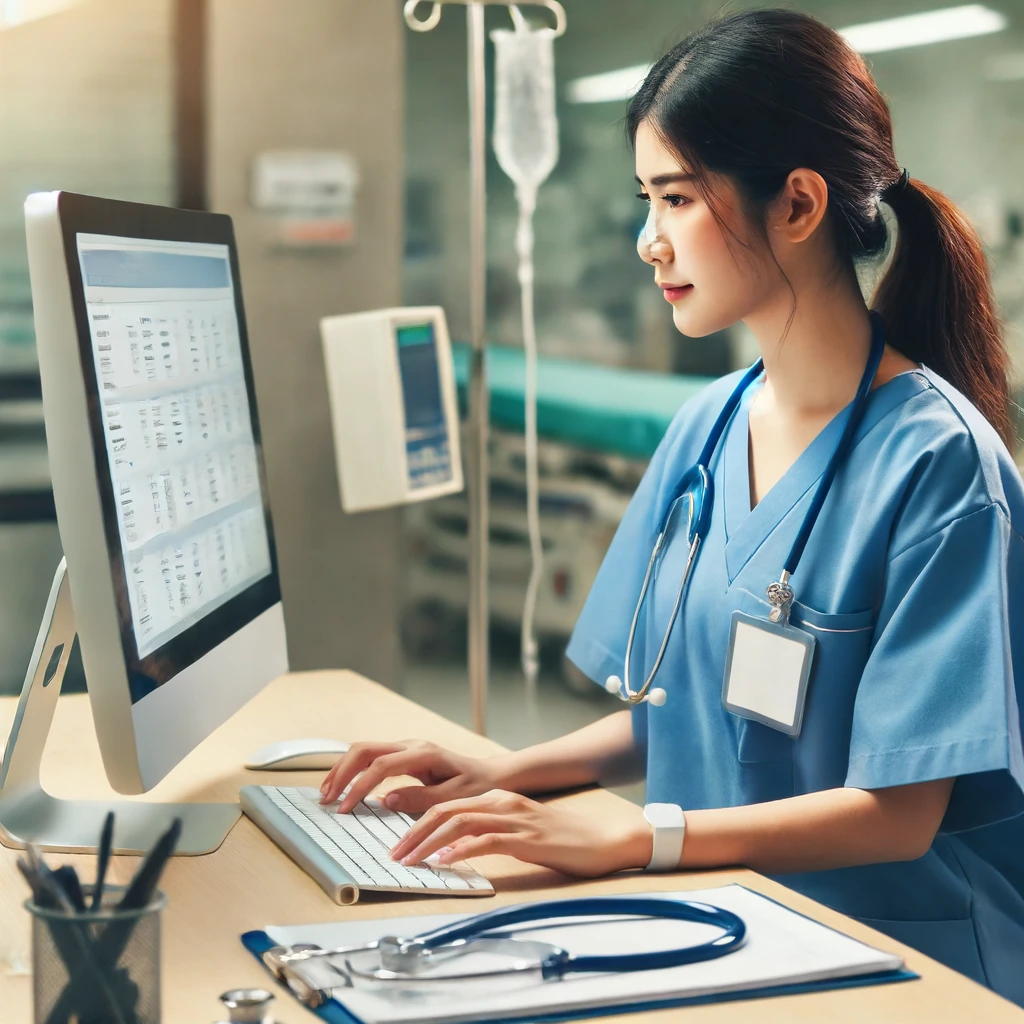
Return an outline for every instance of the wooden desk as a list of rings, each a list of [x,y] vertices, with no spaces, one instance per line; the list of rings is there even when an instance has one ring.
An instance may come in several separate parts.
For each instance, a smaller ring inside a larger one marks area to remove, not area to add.
[[[340,908],[244,817],[213,856],[174,859],[161,886],[170,899],[163,921],[163,1010],[168,1024],[202,1024],[220,1019],[218,994],[234,986],[274,987],[269,975],[240,945],[239,934],[265,925],[445,912],[468,907],[453,900],[367,897],[352,907]],[[852,1022],[1024,1021],[1024,1012],[967,979],[904,946],[752,872],[734,870],[662,876],[627,875],[594,882],[579,882],[499,856],[473,861],[493,881],[498,894],[487,906],[569,894],[602,894],[704,887],[740,881],[824,922],[881,947],[899,950],[922,980],[757,1001],[728,1003],[616,1017],[623,1024],[662,1020],[787,1022]],[[267,743],[289,737],[330,734],[349,740],[425,737],[470,754],[487,755],[500,747],[354,674],[340,671],[297,674],[279,679],[192,753],[147,799],[232,801],[246,782],[318,784],[319,773],[248,773],[241,768],[245,755]],[[43,782],[53,795],[95,799],[108,792],[85,695],[60,698],[43,766]],[[12,951],[29,963],[29,919],[21,905],[27,891],[15,867],[16,853],[0,847],[0,955],[9,960]],[[0,969],[0,1020],[7,1024],[31,1021],[31,982],[28,976],[11,976],[5,963]],[[608,816],[634,810],[608,792],[594,790],[557,798],[578,811]],[[316,1019],[283,992],[274,1007],[285,1022]],[[111,868],[112,881],[125,882],[136,864],[133,858],[117,858]],[[0,735],[7,735],[14,712],[15,700],[0,699]],[[93,857],[66,857],[91,878]]]

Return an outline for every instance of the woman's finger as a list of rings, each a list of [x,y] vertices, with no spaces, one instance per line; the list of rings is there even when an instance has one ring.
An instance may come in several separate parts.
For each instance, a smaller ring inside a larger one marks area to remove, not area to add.
[[[460,812],[449,818],[400,860],[403,865],[419,864],[431,855],[465,837],[496,833],[513,832],[517,830],[517,822],[507,815],[466,812]]]
[[[347,753],[343,755],[330,771],[321,786],[321,803],[333,802],[358,773],[362,771],[378,757],[401,750],[401,745],[393,743],[382,744],[354,744]]]
[[[397,860],[405,856],[444,823],[447,819],[456,814],[463,813],[497,811],[498,803],[494,794],[489,793],[481,796],[453,800],[433,806],[406,832],[391,851],[391,858]]]
[[[438,804],[451,800],[458,796],[458,790],[463,784],[461,779],[455,777],[436,785],[409,786],[393,790],[386,796],[384,803],[389,809],[410,814],[419,814]]]
[[[516,857],[526,862],[530,861],[528,843],[521,833],[488,833],[477,836],[470,836],[460,840],[438,855],[438,866],[447,866],[473,857],[500,854]]]
[[[396,776],[408,775],[422,764],[425,755],[423,751],[405,749],[376,758],[353,782],[338,807],[338,813],[348,813],[386,779]]]

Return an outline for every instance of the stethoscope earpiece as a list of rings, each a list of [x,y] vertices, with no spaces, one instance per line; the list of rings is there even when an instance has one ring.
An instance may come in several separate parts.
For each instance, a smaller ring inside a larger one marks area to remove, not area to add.
[[[663,706],[667,698],[667,693],[662,687],[652,689],[643,696],[636,695],[636,699],[630,700],[628,696],[622,698],[634,704],[648,702],[655,706]],[[622,696],[623,692],[623,683],[621,678],[616,675],[610,675],[605,682],[605,688],[611,695]]]

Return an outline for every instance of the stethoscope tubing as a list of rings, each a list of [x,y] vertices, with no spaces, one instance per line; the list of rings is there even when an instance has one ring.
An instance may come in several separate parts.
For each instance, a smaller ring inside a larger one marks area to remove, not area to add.
[[[742,945],[746,935],[746,926],[742,919],[731,911],[698,902],[649,897],[585,897],[498,909],[418,936],[416,940],[429,949],[471,940],[513,925],[575,917],[620,916],[663,918],[701,923],[721,928],[722,934],[709,941],[693,946],[642,953],[586,956],[574,956],[563,951],[561,956],[553,956],[542,962],[541,969],[544,979],[561,977],[568,973],[611,973],[660,969],[707,961],[729,954]]]
[[[627,640],[623,677],[623,690],[626,700],[632,704],[642,703],[647,696],[659,670],[671,637],[671,624],[675,622],[681,607],[687,583],[702,539],[699,534],[695,535],[691,542],[683,574],[680,582],[670,618],[670,626],[664,636],[654,664],[639,691],[632,692],[630,681],[630,668],[637,625],[652,574],[665,534],[661,533],[658,538],[647,569]]]

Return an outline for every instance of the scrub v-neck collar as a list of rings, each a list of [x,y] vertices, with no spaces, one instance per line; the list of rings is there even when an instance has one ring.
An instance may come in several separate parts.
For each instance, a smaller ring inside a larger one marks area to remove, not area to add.
[[[726,567],[730,585],[750,558],[824,472],[849,412],[849,406],[838,412],[810,443],[789,468],[752,509],[750,504],[749,427],[750,403],[763,385],[763,378],[748,389],[730,422],[724,446],[723,480],[726,540]],[[858,443],[886,413],[919,392],[931,386],[920,371],[911,371],[898,375],[870,392],[863,418],[857,430],[853,446],[847,454],[848,460]]]

